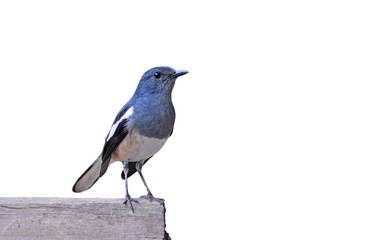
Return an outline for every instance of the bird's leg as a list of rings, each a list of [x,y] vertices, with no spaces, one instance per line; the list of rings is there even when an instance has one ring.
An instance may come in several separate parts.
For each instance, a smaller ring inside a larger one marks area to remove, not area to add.
[[[154,201],[161,203],[164,202],[164,199],[160,198],[155,198],[152,194],[143,176],[142,171],[143,162],[141,161],[136,163],[136,169],[140,176],[147,190],[147,195],[140,196],[142,197],[140,198],[145,198],[151,201],[151,202]]]
[[[133,213],[134,213],[134,209],[132,205],[132,202],[134,202],[138,203],[138,201],[130,197],[128,190],[128,181],[127,176],[129,168],[128,167],[128,163],[126,162],[122,163],[124,164],[123,171],[124,171],[125,181],[125,186],[126,194],[124,204],[130,203],[129,204],[129,206]]]

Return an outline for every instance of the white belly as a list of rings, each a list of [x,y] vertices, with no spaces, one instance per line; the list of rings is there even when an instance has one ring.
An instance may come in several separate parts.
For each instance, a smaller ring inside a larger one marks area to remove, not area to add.
[[[125,138],[120,144],[112,155],[111,163],[115,161],[135,162],[139,161],[144,160],[152,156],[160,150],[167,140],[167,138],[163,139],[151,138],[139,135],[139,133],[133,129]]]

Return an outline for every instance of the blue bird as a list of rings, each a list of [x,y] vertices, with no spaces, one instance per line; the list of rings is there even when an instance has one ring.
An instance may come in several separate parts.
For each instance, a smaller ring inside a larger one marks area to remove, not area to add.
[[[142,167],[149,159],[161,149],[167,140],[172,135],[175,119],[175,112],[171,97],[172,90],[178,77],[188,73],[188,71],[183,70],[177,71],[169,67],[156,67],[145,72],[140,80],[135,92],[131,99],[125,104],[117,115],[106,138],[102,152],[99,156],[91,165],[79,178],[73,186],[73,192],[82,192],[87,190],[93,186],[98,179],[104,175],[109,165],[114,162],[119,161],[123,163],[123,169],[122,176],[125,180],[125,200],[124,204],[129,204],[130,209],[134,212],[132,202],[139,202],[130,197],[128,190],[128,178],[136,172],[138,172],[147,190],[147,195],[141,197],[152,201],[156,201],[161,203],[165,200],[153,196],[148,186],[142,173]]]

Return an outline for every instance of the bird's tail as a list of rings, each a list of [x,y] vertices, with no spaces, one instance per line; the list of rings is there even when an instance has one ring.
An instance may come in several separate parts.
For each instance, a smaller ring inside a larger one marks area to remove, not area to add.
[[[100,155],[91,165],[79,178],[74,185],[72,189],[76,193],[85,191],[92,187],[99,178],[102,164],[102,156]]]

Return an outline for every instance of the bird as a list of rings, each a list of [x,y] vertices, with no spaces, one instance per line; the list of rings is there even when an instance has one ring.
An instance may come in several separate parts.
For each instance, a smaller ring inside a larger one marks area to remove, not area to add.
[[[186,70],[175,70],[170,67],[164,66],[151,68],[143,74],[133,95],[130,99],[121,109],[116,116],[107,136],[101,153],[85,172],[80,176],[73,186],[72,190],[77,193],[85,191],[92,187],[100,177],[105,174],[109,165],[118,161],[123,163],[123,169],[121,175],[125,182],[125,198],[124,205],[128,204],[132,212],[134,212],[133,202],[139,203],[138,201],[130,197],[128,189],[128,178],[138,171],[148,194],[140,197],[161,203],[165,201],[163,199],[154,197],[149,188],[142,173],[142,166],[161,149],[173,132],[175,119],[175,110],[172,101],[172,92],[177,78],[188,73]]]

